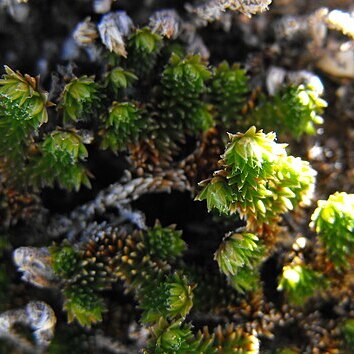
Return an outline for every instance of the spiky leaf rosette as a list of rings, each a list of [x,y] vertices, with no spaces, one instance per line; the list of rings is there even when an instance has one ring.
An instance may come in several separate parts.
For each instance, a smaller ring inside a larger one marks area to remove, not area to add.
[[[313,135],[316,131],[315,125],[323,124],[323,118],[320,116],[323,112],[323,108],[327,106],[327,102],[320,98],[317,90],[311,86],[299,85],[301,86],[289,86],[283,89],[274,96],[270,98],[263,97],[262,101],[258,107],[250,113],[249,121],[263,127],[268,130],[274,130],[282,134],[291,134],[295,139],[299,140],[303,134],[308,134]]]
[[[50,247],[50,251],[52,259],[52,267],[54,271],[58,276],[66,279],[71,277],[78,271],[79,267],[79,261],[80,261],[78,252],[74,250],[74,248],[68,244],[61,247],[57,246]]]
[[[100,102],[99,88],[93,77],[83,76],[82,77],[73,79],[67,84],[65,86],[60,99],[59,109],[63,109],[63,116],[64,122],[69,122],[73,121],[86,120],[91,117],[94,112],[95,108],[97,108]]]
[[[223,240],[215,254],[215,259],[218,263],[220,269],[225,275],[230,276],[236,275],[239,270],[244,267],[249,268],[253,267],[263,254],[263,248],[257,236],[253,234],[245,232],[240,233],[235,233],[228,236]]]
[[[0,147],[0,158],[5,160],[9,167],[5,173],[11,175],[16,175],[22,171],[21,167],[26,156],[25,149],[29,146],[32,141],[32,135],[37,133],[40,126],[48,121],[48,116],[46,107],[50,105],[48,101],[48,94],[39,88],[38,80],[28,75],[22,75],[18,72],[13,71],[9,67],[5,66],[6,73],[0,80],[0,132],[1,136]]]
[[[99,225],[95,225],[89,229],[86,233],[79,250],[80,260],[78,271],[68,281],[69,284],[74,284],[83,287],[88,287],[93,288],[97,291],[110,288],[113,282],[117,281],[120,264],[125,261],[129,257],[124,255],[135,252],[136,243],[133,237],[118,229],[104,223]]]
[[[207,200],[209,210],[215,207],[221,212],[231,214],[239,210],[242,215],[247,215],[247,212],[260,215],[265,213],[266,209],[263,201],[267,196],[271,196],[271,192],[267,188],[267,181],[275,179],[274,164],[284,156],[286,156],[285,145],[275,143],[275,134],[271,133],[265,134],[261,131],[257,132],[254,126],[245,133],[238,133],[234,135],[229,135],[230,140],[222,157],[222,164],[223,170],[214,172],[214,178],[206,186],[198,196],[198,200]],[[216,182],[217,187],[213,186]]]
[[[279,212],[284,212],[295,209],[298,206],[305,207],[310,205],[313,197],[317,172],[311,167],[308,161],[305,161],[298,157],[286,156],[280,160],[278,164],[273,168],[276,172],[278,182],[276,186],[271,184],[269,189],[272,191],[273,195],[277,195],[274,201],[275,206],[277,203]],[[282,207],[286,205],[286,210],[281,211]]]
[[[138,79],[136,75],[129,71],[123,69],[123,68],[119,67],[115,67],[106,73],[104,79],[104,86],[110,90],[113,94],[115,98],[116,99],[117,99],[119,94],[125,90],[128,87],[132,85],[132,83]]]
[[[179,104],[191,105],[185,100],[198,98],[201,93],[205,92],[205,81],[211,78],[211,73],[198,55],[188,56],[184,58],[179,57],[177,54],[172,54],[169,62],[162,75],[162,82],[165,94],[170,97],[174,97]]]
[[[152,32],[150,28],[146,27],[140,29],[136,29],[131,35],[128,40],[128,55],[127,66],[132,70],[139,76],[144,76],[151,72],[156,63],[156,60],[161,48],[162,44],[162,38],[159,34]]]
[[[236,211],[231,208],[233,201],[232,197],[233,193],[232,188],[228,185],[227,180],[220,176],[215,176],[210,180],[210,184],[208,180],[200,182],[200,186],[204,187],[195,200],[206,200],[208,209],[210,211],[214,209],[218,210],[222,214],[232,214]]]
[[[208,107],[205,103],[201,102],[201,97],[206,91],[206,82],[211,76],[210,72],[202,61],[200,56],[196,55],[182,58],[173,53],[169,62],[164,70],[162,75],[163,99],[161,106],[164,112],[164,121],[171,126],[176,125],[181,129],[185,129],[188,134],[196,134],[201,131],[205,131],[213,125],[213,120]]]
[[[115,152],[117,152],[127,147],[128,144],[135,143],[138,139],[143,129],[145,128],[144,121],[138,108],[132,103],[127,102],[121,103],[117,102],[113,102],[112,106],[109,109],[108,115],[105,119],[104,126],[100,133],[102,136],[101,148],[104,149],[108,148]]]
[[[294,262],[284,266],[280,279],[278,290],[284,291],[286,295],[290,302],[296,305],[302,305],[307,299],[315,294],[315,292],[321,289],[326,285],[326,281],[322,273],[320,273],[311,269],[307,266],[300,262]]]
[[[227,62],[222,62],[216,69],[215,74],[212,79],[211,86],[211,99],[215,106],[217,111],[217,121],[225,126],[226,130],[232,129],[235,125],[239,113],[246,100],[246,95],[249,91],[248,80],[245,70],[241,69],[239,65],[235,63],[231,68]]]
[[[324,246],[328,259],[333,263],[337,270],[341,271],[348,269],[353,264],[354,240],[354,194],[348,194],[344,192],[337,192],[329,196],[328,200],[322,200],[318,201],[318,206],[312,215],[311,220],[311,227],[313,227],[318,234],[320,239]]]
[[[233,288],[240,293],[243,294],[250,292],[255,292],[261,288],[261,280],[259,270],[255,267],[243,267],[235,274],[228,277],[228,281]]]
[[[84,271],[77,275],[77,280],[84,284],[89,283],[93,284],[98,289],[107,287],[112,280],[119,278],[125,281],[127,287],[139,287],[145,280],[145,278],[156,277],[170,268],[167,262],[173,260],[173,258],[180,254],[182,249],[180,237],[181,233],[171,228],[162,228],[158,226],[146,231],[138,231],[128,234],[108,225],[102,224],[91,230],[88,238],[88,242],[83,245],[82,263],[82,267]],[[154,231],[156,227],[160,230]],[[164,236],[164,240],[160,239]],[[161,250],[161,254],[157,253]]]
[[[193,305],[193,287],[187,280],[187,278],[177,273],[175,274],[166,276],[150,280],[152,281],[144,285],[138,293],[138,297],[140,300],[140,306],[144,311],[142,318],[142,323],[150,323],[155,322],[162,316],[166,319],[185,318],[189,312]]]
[[[130,154],[130,158],[134,166],[140,174],[145,171],[152,172],[157,169],[168,167],[180,150],[179,145],[186,143],[186,137],[199,135],[203,130],[207,130],[213,123],[209,105],[205,104],[202,96],[206,91],[206,87],[205,83],[211,74],[199,56],[190,56],[182,58],[173,53],[169,62],[166,66],[162,74],[161,87],[157,87],[157,92],[162,93],[158,98],[160,102],[157,110],[148,105],[146,108],[148,112],[150,134],[142,139],[136,144],[129,146]]]
[[[86,232],[80,245],[74,249],[65,243],[61,246],[52,246],[52,267],[61,280],[66,300],[66,308],[70,313],[71,319],[77,318],[80,323],[85,326],[90,324],[90,316],[81,319],[85,304],[89,305],[88,313],[95,312],[98,306],[91,306],[89,299],[100,299],[98,292],[109,288],[119,279],[123,280],[127,289],[135,291],[136,298],[143,303],[142,307],[146,310],[146,321],[150,322],[150,318],[156,316],[156,312],[164,312],[168,317],[186,316],[192,305],[192,287],[183,276],[169,274],[171,268],[168,262],[179,256],[185,246],[181,238],[181,232],[175,230],[173,226],[169,228],[163,228],[157,223],[155,227],[146,231],[135,231],[130,234],[104,223],[100,225],[92,225]],[[166,293],[156,292],[156,288],[166,290]],[[151,293],[155,294],[156,298],[148,298]],[[79,289],[79,296],[75,297]],[[93,321],[99,320],[93,317]]]
[[[180,240],[181,233],[174,230],[174,226],[162,229],[158,223],[155,227],[145,232],[139,231],[133,233],[131,237],[135,240],[136,246],[136,251],[129,254],[125,254],[119,269],[119,276],[125,283],[128,289],[136,289],[146,284],[162,275],[167,273],[170,269],[170,262],[174,260],[177,256],[180,256],[184,247],[184,242]],[[161,240],[163,236],[165,239]]]
[[[170,323],[161,317],[154,327],[151,328],[151,337],[149,340],[147,348],[143,352],[146,354],[161,354],[170,353],[177,354],[194,353],[196,348],[196,344],[194,340],[194,336],[191,330],[191,325],[183,324],[181,320]]]
[[[184,250],[186,249],[186,245],[182,238],[182,231],[175,229],[176,225],[172,225],[168,227],[162,227],[158,220],[153,227],[147,231],[146,240],[146,246],[148,250],[149,254],[163,260],[172,260],[177,257],[181,255]]]
[[[229,134],[230,140],[220,162],[221,170],[214,172],[214,176],[211,180],[207,180],[200,183],[204,188],[198,195],[197,200],[207,200],[208,209],[217,208],[221,213],[232,214],[238,211],[242,217],[246,217],[249,230],[261,230],[265,223],[269,225],[278,221],[281,214],[293,209],[297,204],[306,204],[310,200],[315,180],[315,172],[306,162],[287,155],[284,144],[275,143],[275,133],[264,134],[262,130],[257,132],[254,126],[245,133]]]
[[[64,291],[65,297],[64,309],[68,312],[68,322],[70,323],[75,319],[83,326],[90,327],[94,323],[102,321],[102,314],[105,308],[103,301],[93,290],[87,287],[83,288],[79,286],[71,286]]]
[[[151,173],[157,170],[168,168],[176,155],[180,150],[180,145],[185,143],[185,132],[181,121],[173,118],[172,112],[157,110],[151,103],[145,105],[143,110],[144,134],[137,143],[129,144],[129,158],[131,163],[135,168],[140,176],[145,172]]]
[[[88,173],[81,163],[87,158],[88,154],[87,150],[80,136],[73,131],[55,131],[48,135],[40,146],[40,155],[33,158],[26,171],[27,181],[35,187],[52,186],[56,182],[63,188],[70,190],[74,189],[79,190],[82,184],[90,188],[90,182],[88,177]]]

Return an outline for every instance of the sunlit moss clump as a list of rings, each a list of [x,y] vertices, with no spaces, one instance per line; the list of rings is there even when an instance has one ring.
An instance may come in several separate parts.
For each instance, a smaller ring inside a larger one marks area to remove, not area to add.
[[[277,223],[280,215],[295,208],[300,204],[305,205],[309,203],[313,192],[316,172],[310,167],[309,163],[298,158],[287,155],[285,144],[275,143],[276,133],[264,133],[253,126],[244,133],[229,134],[229,141],[220,162],[221,169],[215,172],[212,179],[201,182],[203,189],[198,196],[197,200],[206,200],[208,209],[217,209],[220,213],[231,214],[237,212],[246,219],[251,230],[256,230],[264,224]]]
[[[318,272],[308,268],[307,266],[300,263],[295,263],[284,266],[280,279],[278,290],[284,291],[290,302],[299,305],[303,305],[309,297],[313,296],[315,292],[323,288],[325,284],[325,280],[322,274]]]
[[[317,233],[325,249],[326,254],[328,258],[338,270],[348,269],[353,262],[354,242],[354,194],[348,194],[344,192],[336,192],[327,199],[318,201],[318,206],[311,218],[312,222],[311,224]]]

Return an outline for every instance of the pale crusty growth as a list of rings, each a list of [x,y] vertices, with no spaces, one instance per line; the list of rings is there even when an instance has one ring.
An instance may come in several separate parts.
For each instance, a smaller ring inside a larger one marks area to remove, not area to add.
[[[83,46],[84,47],[93,44],[94,42],[98,37],[99,36],[96,27],[95,23],[92,22],[90,18],[86,18],[85,20],[79,23],[78,24],[75,29],[73,33],[73,37],[75,41],[79,46]]]
[[[178,35],[180,31],[181,24],[181,20],[179,16],[175,10],[161,10],[156,12],[149,18],[149,25],[153,32],[157,33],[165,37],[175,39]]]
[[[267,90],[270,95],[275,95],[277,91],[281,89],[284,84],[289,84],[297,86],[304,84],[307,86],[311,86],[319,95],[322,95],[324,91],[324,87],[319,77],[313,73],[309,71],[305,70],[289,71],[281,67],[272,66],[268,71],[266,80]]]
[[[267,10],[269,5],[271,4],[272,0],[221,0],[219,1],[225,9],[230,9],[234,11],[239,11],[249,16],[253,14],[255,14],[263,12]]]
[[[186,5],[187,10],[197,16],[196,22],[202,24],[220,19],[226,10],[237,11],[249,16],[266,11],[273,0],[208,0],[196,6],[193,6],[189,4]]]
[[[133,24],[129,16],[123,11],[119,11],[115,12],[112,12],[102,17],[102,19],[98,26],[99,33],[102,41],[109,51],[114,52],[118,55],[126,57],[127,53],[125,47],[124,38],[129,35]]]
[[[43,353],[52,340],[56,323],[56,317],[54,312],[50,306],[43,302],[36,301],[32,301],[22,308],[7,311],[0,314],[0,338],[5,338],[15,343],[19,347],[26,352]],[[15,324],[21,324],[27,326],[32,330],[34,339],[34,345],[26,338],[20,334],[16,333],[14,329]]]
[[[145,228],[144,221],[144,216],[139,212],[130,210],[130,204],[145,194],[160,193],[170,193],[173,191],[178,191],[183,192],[192,190],[183,169],[167,170],[151,176],[132,178],[131,174],[127,172],[125,180],[120,183],[115,183],[98,193],[95,199],[75,209],[70,215],[70,219],[64,218],[53,219],[53,223],[48,226],[47,232],[55,237],[62,233],[69,232],[71,238],[83,231],[94,217],[105,213],[108,209],[113,208],[117,209],[121,214],[122,219],[126,221],[128,220],[139,228]]]
[[[23,280],[32,284],[38,287],[51,287],[55,282],[56,277],[51,266],[50,261],[50,255],[47,248],[25,247],[20,247],[14,251],[13,258],[16,265],[19,271],[23,272],[22,279]]]

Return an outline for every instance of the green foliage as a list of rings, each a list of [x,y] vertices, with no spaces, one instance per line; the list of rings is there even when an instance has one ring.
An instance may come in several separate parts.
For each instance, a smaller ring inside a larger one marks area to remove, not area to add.
[[[233,276],[238,272],[240,268],[247,267],[252,267],[259,259],[262,255],[263,251],[262,247],[257,236],[250,233],[245,232],[241,233],[235,233],[226,237],[219,247],[215,254],[215,258],[218,263],[220,270],[226,275]]]
[[[240,111],[246,101],[246,94],[250,91],[248,81],[245,70],[241,69],[239,65],[235,63],[231,68],[228,63],[224,61],[216,68],[211,84],[211,101],[215,104],[217,111],[217,121],[222,124],[227,130],[235,125],[236,121],[240,119]]]
[[[172,54],[169,62],[162,73],[163,102],[162,100],[161,108],[165,111],[165,121],[169,124],[181,124],[184,129],[190,134],[196,134],[201,131],[206,130],[213,125],[213,119],[209,111],[208,105],[202,101],[202,95],[206,93],[206,81],[211,78],[211,73],[198,55],[181,58],[177,54]]]
[[[158,222],[154,227],[145,231],[134,232],[129,235],[104,224],[98,226],[91,231],[91,236],[80,247],[80,251],[75,251],[66,244],[52,248],[52,262],[53,268],[61,279],[65,301],[64,307],[67,311],[70,322],[76,319],[82,326],[88,326],[100,320],[104,305],[99,294],[100,290],[106,289],[119,279],[123,280],[126,288],[134,293],[139,306],[143,311],[141,322],[154,326],[158,323],[160,316],[173,322],[185,318],[192,308],[195,298],[210,310],[210,290],[214,293],[216,283],[205,277],[205,270],[202,270],[203,278],[194,272],[185,272],[185,267],[174,273],[171,272],[171,264],[167,263],[175,260],[185,248],[180,231],[176,231],[173,227],[163,228]],[[215,301],[221,305],[230,306],[229,300],[233,301],[235,292],[231,288],[223,289],[221,283],[216,286],[220,291],[220,296],[215,292]],[[191,343],[188,338],[187,343],[189,348],[201,348],[207,345],[208,339],[194,338]],[[242,284],[238,280],[240,291],[247,291],[254,286],[250,278]],[[244,279],[242,268],[236,274]],[[231,293],[229,298],[227,294],[228,289]],[[199,290],[197,297],[195,290]]]
[[[53,131],[44,141],[42,147],[42,151],[47,154],[51,155],[53,159],[57,162],[65,164],[72,164],[76,162],[81,159],[85,159],[88,155],[87,151],[79,136],[73,132],[67,131]]]
[[[41,91],[38,87],[38,81],[28,75],[22,76],[19,72],[15,72],[5,65],[6,73],[0,81],[1,92],[0,94],[1,100],[4,100],[5,115],[9,114],[6,110],[6,108],[23,108],[22,112],[28,115],[27,119],[34,120],[38,126],[48,121],[47,112],[45,108],[47,103],[47,93]],[[12,118],[16,119],[27,118],[25,117],[17,117],[15,116]]]
[[[68,321],[69,323],[76,319],[80,325],[84,326],[89,327],[94,323],[98,322],[102,320],[102,313],[104,310],[104,305],[103,301],[95,292],[88,288],[84,288],[76,286],[72,286],[65,290],[65,301],[64,308],[68,314]]]
[[[27,169],[25,174],[29,183],[36,187],[53,186],[54,182],[58,183],[60,187],[70,190],[74,189],[78,191],[82,184],[90,188],[90,182],[88,177],[88,173],[81,163],[87,158],[88,152],[79,135],[73,131],[55,131],[48,135],[40,146],[40,155],[34,157]]]
[[[192,298],[193,300],[193,293],[192,295],[193,286],[188,283],[186,278],[182,277],[177,274],[175,274],[167,281],[169,298],[168,301],[168,308],[171,315],[173,317],[181,316],[184,319],[191,309],[193,305]]]
[[[155,256],[163,260],[171,260],[176,257],[181,255],[184,250],[186,249],[186,245],[182,238],[182,231],[176,230],[174,225],[167,227],[162,227],[160,223],[156,222],[154,227],[148,230],[146,236],[146,246],[150,255]]]
[[[104,81],[104,86],[108,88],[113,93],[116,98],[120,92],[130,86],[131,86],[132,83],[138,79],[136,75],[135,75],[131,72],[124,69],[120,67],[116,67],[106,73]]]
[[[46,108],[50,104],[48,101],[48,94],[38,87],[38,80],[27,75],[23,76],[18,72],[12,71],[9,67],[5,66],[6,73],[0,81],[0,133],[1,137],[0,146],[0,158],[5,160],[10,166],[5,173],[10,174],[17,175],[20,171],[25,158],[25,150],[29,147],[32,142],[32,136],[37,133],[40,126],[48,121],[48,116]]]
[[[119,278],[123,280],[126,287],[131,291],[135,291],[151,281],[154,281],[164,274],[169,270],[170,266],[168,262],[164,261],[157,256],[152,256],[146,246],[146,232],[137,232],[128,236],[124,241],[125,245],[124,254],[119,260],[117,272]]]
[[[323,112],[323,108],[327,106],[327,102],[320,98],[318,93],[314,87],[301,85],[296,87],[292,86],[286,87],[270,98],[263,97],[258,107],[252,111],[248,119],[251,123],[262,127],[267,130],[275,130],[280,134],[289,134],[299,140],[303,134],[308,134],[312,135],[316,133],[315,125],[324,123],[322,117],[320,116]]]
[[[152,337],[148,343],[148,347],[145,353],[150,354],[163,354],[167,353],[180,354],[193,353],[195,348],[194,340],[193,334],[189,325],[182,324],[182,322],[178,321],[170,323],[161,317],[156,325],[151,329]]]
[[[354,350],[354,320],[353,318],[349,318],[344,321],[341,327],[342,334],[344,338],[345,344],[349,350]]]
[[[46,107],[50,105],[47,99],[47,94],[39,89],[37,80],[27,75],[23,76],[6,67],[6,74],[0,82],[0,103],[3,107],[0,122],[0,131],[4,128],[4,138],[0,144],[0,155],[9,165],[6,171],[11,180],[22,186],[31,186],[36,187],[53,186],[55,180],[62,188],[78,190],[82,184],[90,186],[87,172],[79,162],[87,159],[87,151],[79,136],[75,132],[53,131],[42,141],[35,143],[33,137],[37,133],[40,126],[48,120]],[[93,102],[97,100],[97,88],[92,79],[84,77],[80,79],[75,79],[65,87],[62,99],[64,116],[76,120],[87,110],[91,109]]]
[[[100,99],[99,94],[99,85],[95,82],[93,77],[81,76],[83,77],[72,79],[65,87],[62,93],[61,99],[60,103],[59,108],[63,110],[63,116],[64,122],[68,122],[82,120],[87,120],[92,114],[94,110],[99,104]]]
[[[106,149],[108,148],[115,152],[119,151],[127,147],[128,144],[133,143],[137,141],[144,128],[147,128],[142,118],[141,113],[137,107],[133,104],[128,102],[120,103],[114,101],[109,110],[108,115],[105,119],[104,127],[101,131],[102,139],[101,148]]]
[[[224,178],[215,176],[208,185],[205,186],[199,194],[196,199],[201,201],[206,199],[208,210],[210,211],[214,209],[218,210],[221,213],[227,215],[230,213],[230,207],[233,201],[232,197],[233,191]],[[203,187],[206,182],[202,181],[201,184]]]
[[[55,273],[59,276],[65,278],[69,278],[73,276],[78,269],[79,265],[79,256],[72,246],[68,245],[62,247],[54,246],[50,248],[52,259],[52,266]]]
[[[151,31],[148,27],[143,27],[145,28],[135,30],[130,37],[128,41],[128,55],[129,67],[139,76],[144,76],[150,72],[155,65],[157,57],[162,45],[162,37],[158,34]]]
[[[279,166],[275,169],[277,173],[277,178],[279,182],[278,187],[270,186],[270,190],[279,197],[278,202],[278,208],[281,209],[286,207],[289,210],[295,209],[298,206],[304,207],[310,205],[312,200],[315,184],[315,179],[317,172],[311,168],[310,164],[298,157],[286,156],[280,162]]]
[[[145,285],[139,293],[138,296],[141,300],[140,306],[144,311],[142,318],[142,322],[147,323],[155,322],[162,316],[166,319],[185,318],[193,306],[193,292],[192,294],[193,287],[190,285],[185,277],[178,274],[175,274],[166,276],[161,279],[156,279]]]
[[[205,81],[211,78],[211,74],[204,63],[202,61],[200,56],[196,55],[192,56],[188,56],[185,58],[180,58],[177,54],[172,54],[170,60],[163,73],[162,80],[166,95],[174,97],[178,103],[189,105],[184,99],[198,98],[201,93],[205,92]]]
[[[320,239],[324,246],[327,255],[329,259],[339,271],[348,269],[353,259],[354,245],[354,194],[348,194],[344,192],[337,192],[329,197],[328,200],[322,200],[318,201],[318,206],[312,215],[311,220],[312,220],[311,225],[318,234]]]
[[[48,120],[46,107],[50,105],[46,93],[40,90],[35,79],[6,68],[6,74],[0,81],[0,133],[3,137],[0,143],[0,165],[26,187],[40,188],[56,184],[68,190],[77,190],[83,185],[90,186],[89,173],[82,163],[89,157],[84,136],[86,128],[96,146],[118,152],[128,149],[131,163],[135,152],[144,162],[151,159],[158,170],[176,167],[179,154],[190,153],[189,139],[197,150],[184,161],[185,172],[207,166],[202,173],[209,173],[214,147],[218,152],[224,131],[252,124],[300,139],[303,134],[315,134],[315,124],[322,123],[321,113],[326,104],[311,86],[286,87],[271,98],[262,96],[257,108],[242,116],[250,88],[246,71],[236,64],[232,66],[225,62],[213,69],[198,55],[185,55],[178,41],[159,54],[163,46],[162,37],[146,27],[134,30],[127,43],[128,58],[119,58],[113,53],[100,71],[100,82],[86,76],[76,77],[66,84],[58,103],[64,119],[55,119],[41,130],[40,126]],[[313,191],[316,173],[307,162],[287,154],[286,145],[277,143],[275,133],[264,133],[253,126],[244,133],[229,134],[225,151],[212,178],[200,183],[204,187],[196,199],[207,201],[207,206],[229,216],[236,213],[247,220],[245,231],[229,234],[214,254],[222,275],[207,266],[195,269],[181,258],[186,246],[181,233],[174,226],[163,227],[157,222],[153,228],[132,231],[131,224],[125,223],[121,230],[106,223],[88,226],[77,245],[65,243],[51,248],[51,265],[63,295],[69,322],[76,321],[85,328],[101,321],[105,306],[101,293],[119,281],[133,296],[141,313],[141,323],[152,330],[145,353],[259,353],[259,342],[255,334],[248,334],[243,328],[230,325],[219,327],[211,334],[206,329],[195,334],[191,325],[184,322],[192,310],[217,314],[222,321],[232,318],[245,328],[257,328],[270,319],[260,297],[256,298],[261,292],[260,265],[265,253],[266,238],[260,242],[263,230],[279,223],[281,215],[299,206],[309,205]],[[338,270],[347,270],[353,261],[354,194],[336,193],[326,201],[321,200],[311,220],[325,248],[328,257]],[[327,285],[324,275],[299,261],[284,266],[278,289],[283,290],[291,303],[298,305]],[[343,324],[342,331],[348,345],[352,346],[353,321],[349,319]],[[215,125],[215,141],[204,140],[204,132]],[[0,266],[0,287],[9,282],[5,268]],[[110,210],[105,210],[97,219],[114,218]],[[143,178],[146,171],[141,167],[137,172]],[[52,126],[64,123],[51,132]],[[245,316],[253,322],[243,323]],[[166,54],[172,55],[166,64]],[[139,77],[139,84],[131,87]],[[179,54],[171,52],[174,46]]]
[[[184,324],[180,321],[170,323],[161,318],[157,324],[152,329],[152,334],[148,348],[145,352],[149,354],[155,353],[192,354],[216,354],[220,353],[227,354],[235,353],[244,354],[255,354],[259,352],[259,340],[253,335],[248,334],[241,328],[235,327],[232,323],[224,327],[218,326],[211,335],[206,327],[203,331],[199,331],[197,335],[194,335],[191,330],[191,326]]]
[[[231,286],[241,294],[258,290],[261,286],[261,281],[259,271],[256,267],[243,267],[235,274],[228,277],[229,282]]]
[[[65,305],[70,321],[76,318],[81,325],[87,326],[100,320],[104,305],[99,295],[99,291],[110,288],[118,279],[123,280],[127,289],[133,290],[144,311],[143,322],[153,322],[162,315],[170,318],[185,317],[192,307],[193,287],[187,280],[185,276],[178,274],[169,274],[170,266],[166,261],[172,261],[175,257],[180,256],[185,247],[180,231],[176,231],[174,227],[163,228],[157,222],[154,227],[146,231],[136,231],[131,234],[127,234],[105,224],[99,225],[91,230],[87,240],[81,244],[80,249],[77,251],[65,243],[51,248],[53,269],[62,282]]]
[[[226,237],[220,245],[215,254],[215,259],[218,263],[220,270],[226,275],[231,286],[241,293],[257,290],[260,285],[260,278],[258,268],[260,261],[264,254],[264,247],[257,236],[253,234],[245,232],[240,233],[234,233]]]
[[[214,172],[214,178],[200,183],[204,188],[198,196],[196,200],[207,200],[208,209],[217,208],[220,213],[231,214],[238,211],[242,217],[246,217],[251,231],[257,226],[277,221],[280,215],[294,208],[299,204],[306,204],[310,199],[314,187],[315,171],[309,166],[308,162],[287,155],[284,144],[275,143],[275,133],[264,134],[261,130],[257,132],[255,127],[251,127],[246,133],[229,134],[230,140],[220,163],[221,170]]]
[[[156,33],[154,33],[147,27],[141,29],[137,29],[131,36],[129,41],[132,48],[141,54],[143,53],[146,54],[150,54],[157,50],[162,40],[162,38]]]
[[[115,229],[102,227],[98,226],[94,231],[92,238],[82,244],[79,250],[75,250],[65,242],[60,246],[51,247],[52,263],[53,269],[60,279],[62,284],[64,299],[65,299],[64,306],[68,313],[69,323],[75,319],[83,326],[90,327],[92,323],[96,323],[102,319],[101,315],[104,309],[104,304],[99,294],[100,290],[106,289],[111,287],[112,283],[118,279],[118,267],[120,263],[124,261],[122,256],[121,249],[124,245],[122,234],[117,233]]]
[[[319,290],[325,286],[326,282],[323,275],[319,272],[315,271],[300,263],[293,263],[295,264],[290,264],[283,267],[283,271],[279,283],[278,290],[283,290],[286,294],[290,302],[296,305],[302,305],[307,299],[315,294],[315,292]]]

